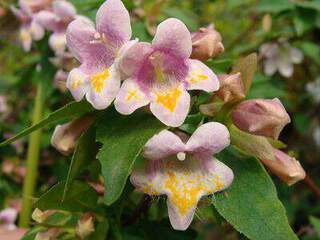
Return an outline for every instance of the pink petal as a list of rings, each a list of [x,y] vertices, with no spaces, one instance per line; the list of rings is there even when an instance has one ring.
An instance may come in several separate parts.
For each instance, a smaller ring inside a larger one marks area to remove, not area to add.
[[[156,34],[154,38],[152,44],[156,47],[154,48],[165,50],[170,52],[182,58],[187,58],[191,55],[192,47],[191,35],[184,23],[177,19],[173,18],[169,18],[158,25]]]
[[[230,135],[228,130],[223,124],[216,122],[210,122],[202,125],[195,131],[188,141],[186,145],[188,151],[195,153],[201,154],[207,156],[211,156],[215,153],[218,153],[230,144]]]
[[[131,76],[137,73],[144,63],[146,59],[153,51],[153,49],[150,43],[144,42],[139,42],[135,44],[134,44],[131,48],[127,50],[125,55],[124,55],[122,60],[119,65],[120,69],[128,76]]]
[[[180,86],[181,87],[170,88],[172,89],[153,90],[153,98],[150,105],[150,109],[153,114],[163,123],[167,125],[167,126],[176,127],[180,126],[184,121],[189,111],[190,103],[190,96],[184,88]]]
[[[56,31],[58,28],[58,21],[57,16],[53,13],[49,11],[43,10],[41,11],[35,15],[35,20],[45,28],[51,31]]]
[[[30,31],[30,29],[26,27],[21,27],[20,29],[19,36],[23,49],[27,52],[29,52],[31,48],[32,44],[32,37]]]
[[[113,65],[109,68],[105,69],[90,76],[90,87],[86,95],[86,99],[90,102],[95,109],[104,109],[108,107],[115,98],[120,88],[120,76],[118,72]]]
[[[180,152],[184,152],[185,150],[185,145],[178,136],[171,132],[167,130],[164,130],[159,133],[153,136],[146,144],[144,148],[144,157],[151,160],[159,160],[164,159],[172,155],[175,155]]]
[[[128,11],[120,0],[108,0],[102,5],[101,5],[97,13],[96,18],[97,29],[99,33],[104,33],[105,37],[109,44],[117,48],[121,47],[121,45],[130,40],[132,32],[130,22],[130,17]]]
[[[139,86],[135,83],[135,81],[131,79],[127,79],[123,83],[114,103],[115,107],[118,112],[122,114],[127,115],[132,113],[137,109],[148,104],[149,100],[144,93],[140,90]]]
[[[49,44],[51,48],[54,52],[59,55],[59,54],[63,54],[66,49],[66,37],[65,33],[53,33],[49,38]]]
[[[111,66],[111,65],[114,60],[114,51],[100,41],[96,41],[95,37],[94,37],[97,32],[95,31],[94,26],[92,22],[83,18],[78,18],[69,24],[67,31],[67,45],[76,58],[82,63],[85,63],[87,69],[94,70]]]
[[[220,86],[219,81],[217,77],[210,68],[209,68],[204,64],[201,62],[197,60],[191,60],[191,58],[188,62],[190,70],[189,69],[189,74],[186,80],[188,84],[187,90],[203,90],[207,92],[211,92],[216,91],[218,90]]]
[[[30,32],[32,36],[33,39],[37,41],[42,39],[44,36],[45,32],[42,26],[34,20],[31,23],[30,28]]]
[[[67,87],[70,91],[75,100],[78,101],[82,100],[82,99],[87,92],[89,88],[89,76],[86,74],[84,72],[82,68],[82,67],[78,68],[74,68],[69,74],[66,84]]]
[[[54,13],[61,19],[70,19],[74,18],[76,14],[76,10],[74,6],[69,2],[61,0],[57,0],[52,3]]]

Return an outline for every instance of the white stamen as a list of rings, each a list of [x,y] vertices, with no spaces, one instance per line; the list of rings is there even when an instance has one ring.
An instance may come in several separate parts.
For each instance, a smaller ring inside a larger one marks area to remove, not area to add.
[[[101,36],[99,32],[95,32],[94,34],[94,38],[98,40],[99,38],[100,40]]]
[[[187,155],[183,152],[179,152],[177,155],[178,160],[183,161],[185,160],[186,156]]]

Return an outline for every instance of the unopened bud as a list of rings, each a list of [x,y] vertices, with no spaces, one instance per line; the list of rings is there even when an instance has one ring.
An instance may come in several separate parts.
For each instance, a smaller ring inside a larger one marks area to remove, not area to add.
[[[279,99],[276,98],[271,100],[265,99],[256,99],[244,101],[235,108],[232,113],[232,119],[234,124],[240,129],[251,134],[269,137],[276,139],[278,138],[280,133],[286,124],[287,125],[290,121],[290,117],[281,103]]]
[[[49,217],[55,213],[57,212],[54,210],[41,211],[41,210],[37,208],[33,211],[32,215],[32,219],[38,223],[44,223],[48,218]]]
[[[65,155],[69,155],[75,149],[76,143],[81,134],[89,128],[93,122],[95,118],[94,115],[88,114],[78,119],[74,120],[71,122],[61,125],[57,125],[54,131],[53,135],[51,139],[51,144],[61,153]]]
[[[213,116],[217,114],[220,111],[224,104],[224,102],[219,99],[214,99],[214,101],[209,103],[203,104],[199,106],[199,109],[202,114],[209,116]]]
[[[277,149],[274,149],[274,160],[262,159],[261,160],[266,167],[274,174],[289,185],[291,185],[305,178],[306,174],[299,161],[283,152]]]
[[[47,230],[49,231],[42,232],[38,232],[35,238],[35,240],[51,240],[58,239],[57,237],[62,233],[61,229],[55,228],[51,228],[49,229]]]
[[[88,236],[93,232],[94,232],[94,226],[93,217],[91,214],[87,213],[81,216],[76,229],[76,234],[82,239],[86,238]]]
[[[232,102],[241,100],[245,98],[246,94],[245,95],[245,90],[243,82],[242,83],[241,73],[238,73],[234,74],[229,74],[231,75],[224,74],[217,77],[219,77],[220,85],[220,90],[215,94],[225,102]]]
[[[40,11],[44,9],[50,9],[52,4],[53,0],[21,0],[20,3],[21,4],[23,4],[30,9],[32,13],[35,13]]]
[[[191,58],[196,59],[203,61],[205,61],[213,57],[217,57],[219,55],[224,51],[224,47],[222,43],[222,38],[219,32],[215,30],[213,25],[210,25],[206,28],[201,28],[196,32],[192,34],[192,51]]]

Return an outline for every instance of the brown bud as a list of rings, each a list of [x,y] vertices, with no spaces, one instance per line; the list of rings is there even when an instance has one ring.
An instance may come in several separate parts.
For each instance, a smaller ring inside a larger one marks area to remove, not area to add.
[[[90,213],[86,213],[81,216],[76,229],[76,234],[82,239],[86,238],[88,236],[93,232],[94,232],[94,224],[93,217]]]
[[[274,160],[262,159],[261,160],[266,167],[274,174],[289,185],[291,185],[305,178],[306,174],[299,161],[283,152],[277,149],[274,149]]]
[[[93,122],[95,118],[95,116],[91,114],[88,114],[84,116],[71,122],[61,125],[57,125],[54,131],[53,135],[51,139],[51,144],[61,153],[65,155],[69,155],[75,149],[76,143],[81,134],[89,128]]]
[[[284,126],[290,122],[290,118],[285,109],[278,98],[270,100],[266,99],[256,99],[244,101],[235,108],[232,113],[232,121],[237,127],[243,131],[256,135],[271,137],[277,139]]]
[[[57,212],[54,210],[41,211],[40,209],[36,208],[33,212],[31,218],[32,216],[32,219],[38,223],[44,223],[48,218],[49,217],[55,213]]]
[[[53,0],[20,0],[20,3],[25,5],[26,6],[34,13],[38,12],[45,9],[50,9],[52,4]]]
[[[230,74],[228,75],[226,74],[220,75],[218,76],[220,83],[220,90],[215,94],[225,102],[232,102],[244,99],[246,95],[244,85],[242,81],[241,74],[242,73],[238,73],[234,74]]]
[[[192,51],[191,58],[196,59],[203,61],[205,61],[213,57],[215,57],[222,53],[224,51],[224,47],[222,43],[222,38],[219,32],[215,30],[213,25],[210,25],[206,28],[201,28],[196,32],[192,34]]]

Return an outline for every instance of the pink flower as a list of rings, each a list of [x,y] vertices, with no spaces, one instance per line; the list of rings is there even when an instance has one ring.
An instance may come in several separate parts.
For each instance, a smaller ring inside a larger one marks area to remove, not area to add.
[[[70,22],[74,20],[77,16],[75,7],[70,3],[66,1],[62,0],[57,0],[53,2],[52,7],[53,7],[52,11],[43,10],[38,13],[36,18],[39,23],[45,28],[53,32],[53,33],[49,38],[49,44],[52,49],[58,54],[63,54],[66,48],[66,29]]]
[[[150,104],[150,110],[158,119],[168,126],[177,127],[183,123],[188,113],[190,105],[190,96],[187,91],[197,89],[212,92],[218,90],[219,86],[219,82],[217,76],[205,65],[199,61],[189,59],[192,48],[191,35],[184,23],[177,19],[172,18],[166,20],[159,24],[156,34],[151,44],[144,42],[137,43],[128,50],[120,63],[120,67],[129,77],[125,80],[115,101],[115,106],[118,112],[125,114],[130,114],[140,107]]]
[[[42,26],[36,21],[36,14],[33,13],[31,8],[29,6],[24,0],[20,0],[19,3],[20,9],[18,9],[12,6],[11,10],[16,17],[17,17],[21,24],[19,35],[20,41],[22,44],[23,49],[27,52],[31,50],[32,40],[37,40],[35,41],[42,39],[44,35],[44,30]]]
[[[16,227],[15,223],[18,213],[16,209],[12,208],[6,208],[0,212],[0,223],[5,229],[10,230],[14,230]]]
[[[108,107],[116,96],[120,88],[120,72],[117,67],[116,58],[129,41],[131,37],[131,27],[129,14],[122,2],[119,0],[107,0],[99,9],[96,16],[96,30],[92,21],[81,19],[77,19],[70,23],[67,30],[67,45],[76,58],[80,61],[81,66],[72,70],[69,75],[67,82],[67,87],[71,92],[76,101],[80,101],[85,95],[87,100],[91,103],[94,108],[101,109]]]
[[[211,155],[219,152],[229,145],[230,141],[229,137],[229,133],[226,127],[219,123],[211,122],[204,124],[198,128],[190,138],[184,141],[176,135],[168,130],[164,130],[150,139],[147,143],[144,150],[144,157],[149,160],[145,169],[136,169],[132,172],[131,179],[132,184],[140,191],[152,195],[167,195],[167,203],[170,222],[174,229],[179,230],[184,230],[188,228],[193,218],[198,202],[202,196],[213,194],[226,188],[232,183],[233,178],[233,174],[232,170]]]

